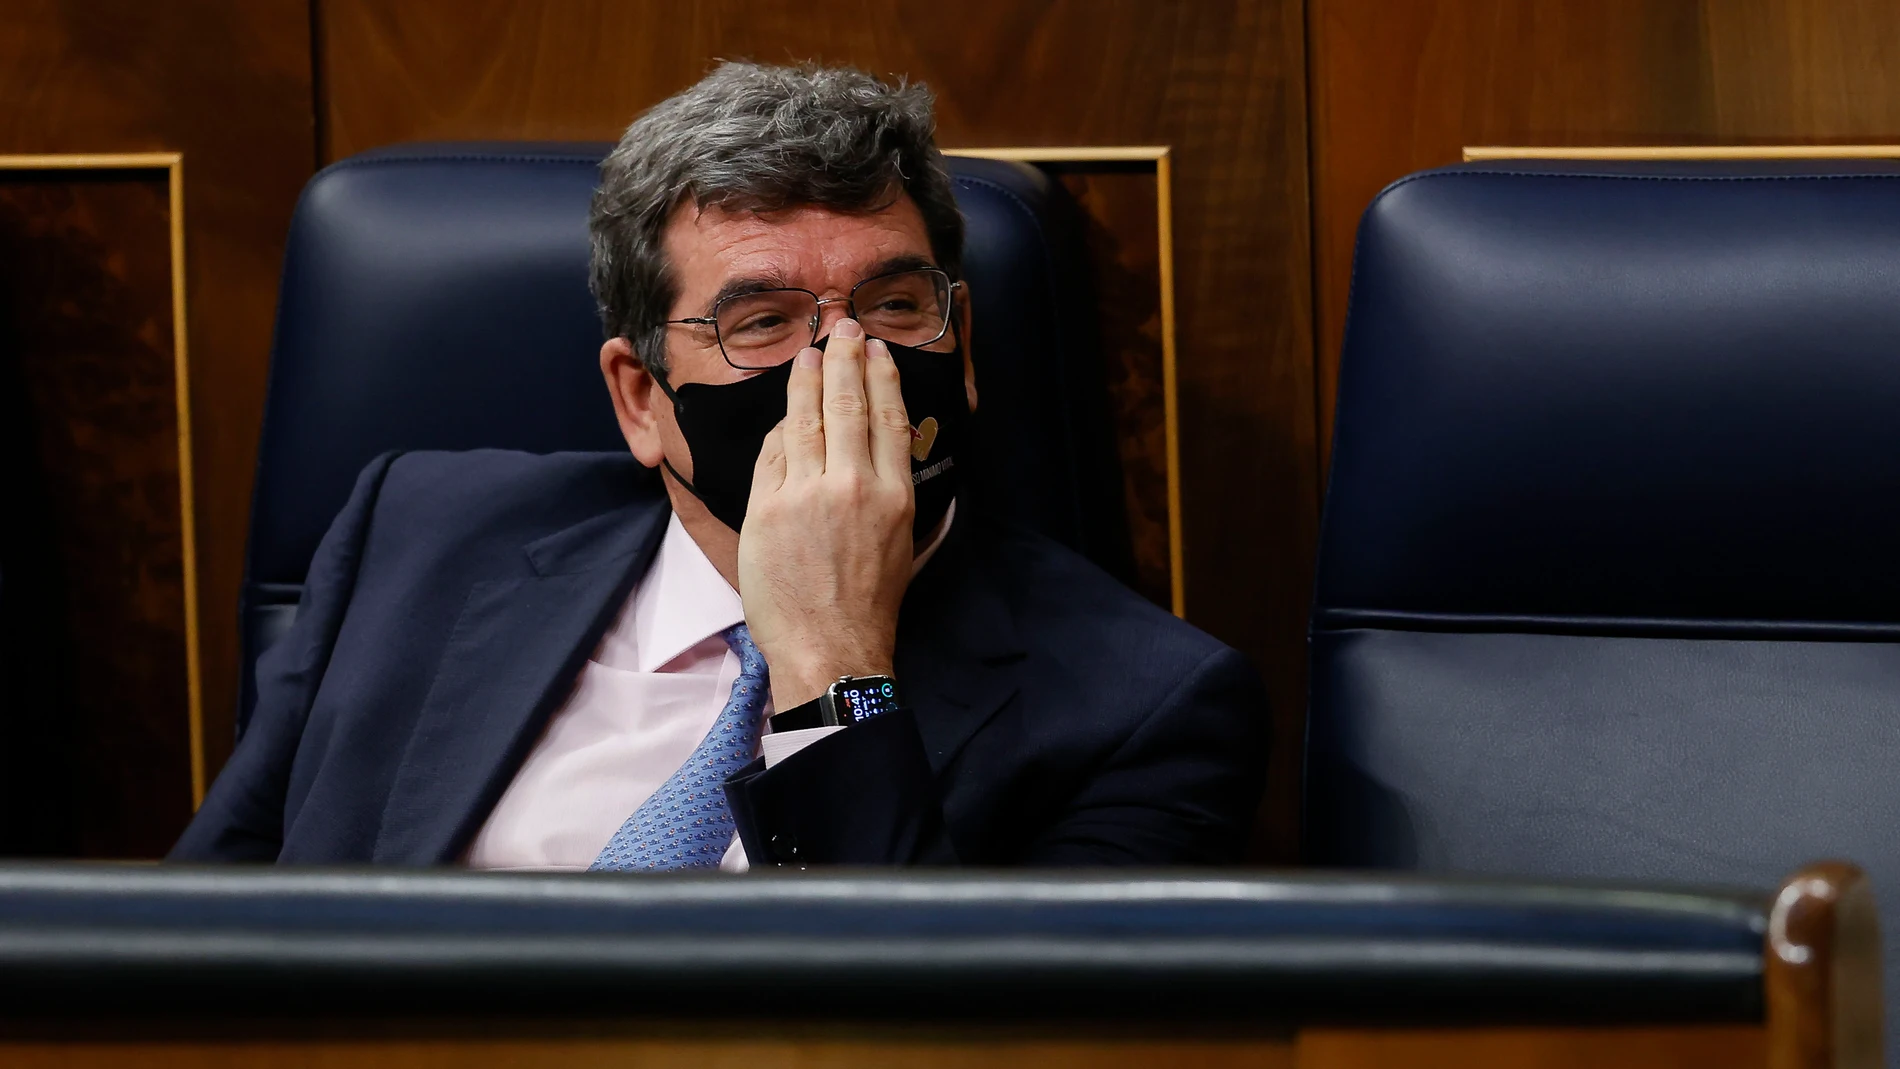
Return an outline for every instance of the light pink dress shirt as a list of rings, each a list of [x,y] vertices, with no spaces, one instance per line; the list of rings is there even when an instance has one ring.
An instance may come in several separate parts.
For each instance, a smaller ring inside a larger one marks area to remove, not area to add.
[[[679,768],[707,734],[728,700],[740,663],[719,635],[744,619],[742,601],[674,515],[649,568],[579,674],[573,690],[549,724],[467,850],[466,864],[479,869],[585,870],[628,817]],[[769,766],[840,728],[815,728],[766,736],[761,748]],[[745,872],[748,861],[736,835],[719,868]],[[915,562],[913,575],[940,546],[954,516],[954,503],[940,531]]]

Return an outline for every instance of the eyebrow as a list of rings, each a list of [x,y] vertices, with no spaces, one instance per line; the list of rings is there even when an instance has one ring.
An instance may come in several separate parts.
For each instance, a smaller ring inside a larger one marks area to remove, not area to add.
[[[912,254],[906,254],[888,258],[873,265],[861,277],[860,281],[885,275],[906,271],[925,269],[937,269],[937,265],[929,258]]]
[[[774,271],[768,273],[730,279],[726,281],[707,304],[703,315],[709,317],[713,315],[713,311],[720,302],[728,298],[775,289],[789,288],[782,275]]]
[[[726,281],[707,304],[703,315],[710,317],[719,302],[728,298],[777,289],[800,288],[790,286],[779,273],[774,272],[735,278]],[[930,258],[913,254],[905,254],[887,258],[874,264],[861,276],[860,281],[904,271],[939,268]]]
[[[770,289],[788,289],[783,275],[774,269],[759,275],[744,275],[735,279],[726,279],[726,285],[722,285],[707,303],[706,315],[712,315],[712,309],[729,296],[744,296],[750,292],[761,292]]]

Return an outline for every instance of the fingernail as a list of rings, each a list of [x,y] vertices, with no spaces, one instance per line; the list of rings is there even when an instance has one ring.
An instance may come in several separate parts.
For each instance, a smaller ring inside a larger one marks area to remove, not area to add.
[[[796,366],[811,369],[817,369],[821,367],[822,357],[822,352],[814,347],[807,347],[798,353],[796,359]]]
[[[848,318],[838,321],[832,332],[836,336],[849,339],[863,337],[863,331],[861,325],[853,319]]]
[[[884,341],[876,338],[871,338],[867,343],[867,349],[871,355],[883,359],[891,359],[891,355]]]

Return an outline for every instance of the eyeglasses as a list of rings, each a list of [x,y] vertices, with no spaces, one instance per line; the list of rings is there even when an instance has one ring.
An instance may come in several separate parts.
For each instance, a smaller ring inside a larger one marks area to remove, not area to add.
[[[665,321],[670,324],[713,326],[723,356],[730,366],[743,370],[770,369],[793,359],[799,351],[816,343],[823,305],[846,302],[848,314],[859,321],[868,336],[916,349],[942,340],[949,328],[953,293],[963,286],[938,268],[906,270],[862,280],[854,286],[847,297],[822,299],[809,290],[793,288],[770,289],[724,297],[714,305],[711,316]]]

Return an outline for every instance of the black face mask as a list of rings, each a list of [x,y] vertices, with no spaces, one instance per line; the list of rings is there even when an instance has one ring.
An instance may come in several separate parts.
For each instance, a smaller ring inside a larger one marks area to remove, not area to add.
[[[690,383],[674,388],[661,379],[661,387],[674,402],[676,419],[692,456],[695,478],[690,483],[665,460],[667,470],[719,520],[738,532],[745,517],[756,463],[766,435],[783,419],[786,411],[786,391],[793,365],[791,361],[738,382],[721,385]],[[911,473],[915,493],[914,538],[923,538],[943,518],[957,492],[960,464],[967,462],[967,428],[970,416],[964,380],[961,342],[952,352],[933,352],[886,342],[900,375],[902,396],[912,425]],[[828,337],[814,344],[824,350]]]

